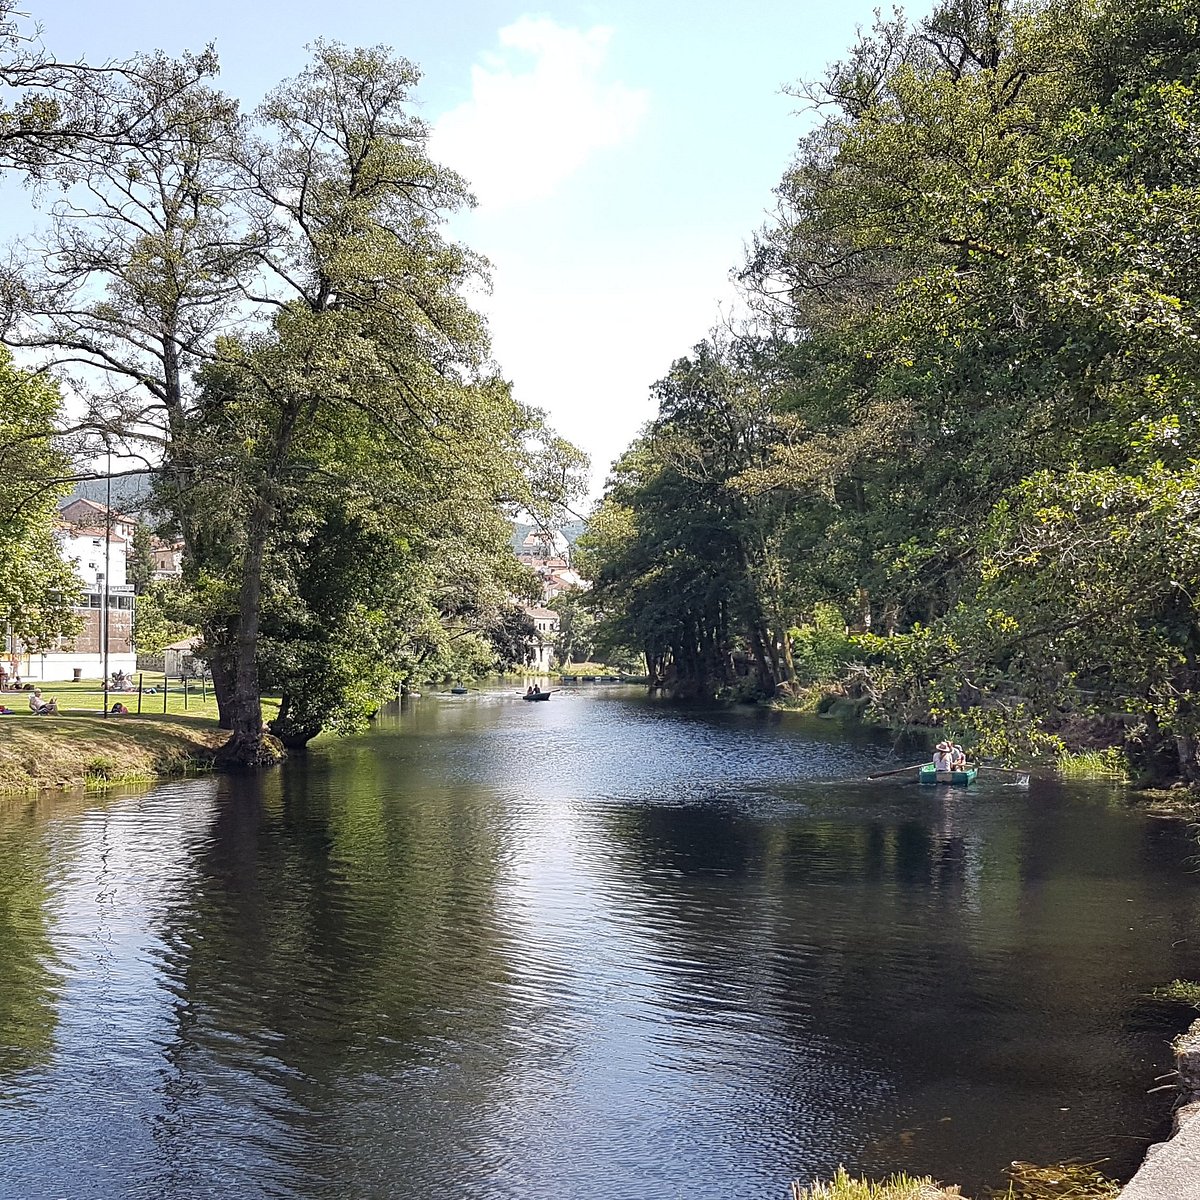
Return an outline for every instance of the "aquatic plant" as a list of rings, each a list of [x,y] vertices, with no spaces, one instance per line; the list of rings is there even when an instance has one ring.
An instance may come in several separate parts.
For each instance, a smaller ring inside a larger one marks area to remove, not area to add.
[[[1176,979],[1169,984],[1155,989],[1152,993],[1153,999],[1190,1004],[1200,1009],[1200,983]]]
[[[1129,778],[1129,764],[1124,752],[1115,746],[1099,750],[1087,750],[1076,753],[1064,750],[1058,757],[1058,772],[1063,778],[1080,779],[1110,779],[1124,781]]]
[[[944,1188],[928,1177],[914,1178],[904,1174],[896,1174],[879,1183],[852,1177],[840,1166],[830,1182],[816,1182],[802,1186],[798,1181],[792,1183],[792,1200],[945,1200],[962,1196],[958,1188]]]
[[[1119,1186],[1096,1170],[1097,1163],[1064,1163],[1045,1167],[1019,1161],[1013,1163],[1009,1171],[1011,1181],[1008,1189],[997,1196],[995,1200],[1109,1200],[1119,1195]]]

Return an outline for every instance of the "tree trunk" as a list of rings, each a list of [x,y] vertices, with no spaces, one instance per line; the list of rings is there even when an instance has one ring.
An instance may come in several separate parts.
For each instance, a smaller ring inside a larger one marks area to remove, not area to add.
[[[230,713],[232,720],[232,736],[218,753],[217,760],[221,766],[254,768],[276,764],[286,756],[282,743],[264,729],[258,673],[257,657],[263,560],[273,514],[273,504],[266,490],[272,485],[264,480],[263,491],[256,497],[247,530],[239,598],[234,684]]]
[[[233,730],[233,710],[234,674],[222,656],[215,652],[209,660],[209,666],[213,684],[213,690],[219,713],[218,725],[222,729]],[[206,642],[209,636],[206,630]]]
[[[1174,740],[1179,766],[1179,773],[1182,780],[1189,783],[1194,783],[1200,780],[1200,773],[1198,769],[1195,737],[1190,734],[1176,734]]]

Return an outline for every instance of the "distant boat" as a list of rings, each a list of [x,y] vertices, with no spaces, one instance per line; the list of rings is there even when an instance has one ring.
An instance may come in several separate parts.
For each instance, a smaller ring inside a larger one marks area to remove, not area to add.
[[[467,694],[469,689],[463,686],[455,686],[450,689],[450,694],[459,695]]]
[[[965,770],[947,771],[938,771],[932,763],[922,765],[919,774],[919,783],[924,786],[935,786],[939,784],[959,786],[969,786],[975,782],[978,772],[978,768],[970,767]]]
[[[560,682],[567,683],[576,683],[579,677],[575,675],[560,675]]]
[[[532,694],[527,693],[522,698],[527,701],[548,701],[552,693],[549,691],[545,691],[540,693]]]

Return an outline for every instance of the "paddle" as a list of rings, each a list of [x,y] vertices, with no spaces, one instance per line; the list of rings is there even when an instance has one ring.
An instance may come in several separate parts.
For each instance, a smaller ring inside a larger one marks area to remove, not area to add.
[[[913,765],[883,772],[869,774],[867,778],[872,780],[896,775],[913,770],[919,770],[925,763],[919,763]]]

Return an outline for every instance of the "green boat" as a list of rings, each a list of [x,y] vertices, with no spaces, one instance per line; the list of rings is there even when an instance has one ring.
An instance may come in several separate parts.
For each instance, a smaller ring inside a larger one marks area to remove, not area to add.
[[[969,766],[966,770],[946,771],[938,772],[931,762],[922,766],[919,772],[919,781],[922,786],[934,786],[940,784],[958,786],[969,786],[975,782],[978,772],[978,768]]]

